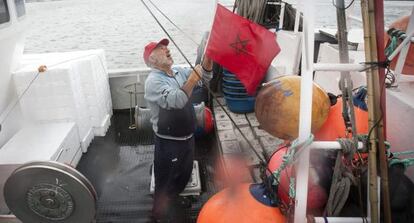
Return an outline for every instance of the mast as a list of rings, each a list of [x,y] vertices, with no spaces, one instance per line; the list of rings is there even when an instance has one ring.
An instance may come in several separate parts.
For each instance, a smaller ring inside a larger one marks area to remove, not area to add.
[[[369,137],[369,154],[368,158],[369,178],[369,193],[371,217],[371,222],[379,222],[379,213],[378,206],[379,202],[377,193],[378,189],[377,180],[378,175],[377,170],[377,150],[379,154],[381,171],[381,183],[384,212],[384,219],[386,223],[391,222],[391,215],[389,199],[388,182],[388,169],[386,157],[384,139],[383,120],[385,116],[383,109],[386,103],[381,103],[381,101],[385,102],[385,93],[384,84],[379,85],[384,82],[384,73],[382,68],[382,77],[379,69],[374,68],[366,70],[367,78],[368,100],[369,128],[370,126]],[[383,13],[383,5],[376,0],[377,4],[372,0],[361,0],[361,6],[364,30],[365,56],[367,62],[371,62],[384,61],[383,46],[383,37],[379,34],[377,38],[376,31],[378,30],[383,34],[383,18],[379,20],[379,14]],[[380,12],[376,11],[377,8]]]
[[[380,124],[376,129],[378,133],[378,138],[380,166],[381,184],[382,195],[384,214],[384,223],[391,223],[391,211],[389,190],[388,171],[388,161],[385,144],[386,132],[386,107],[385,78],[385,68],[379,66],[378,71],[378,75],[379,83],[383,83],[380,89],[376,90],[380,92],[381,97],[377,95],[377,105],[379,104],[380,110],[376,110],[381,113],[382,117]],[[372,0],[374,4],[375,9],[374,14],[375,25],[376,31],[384,32],[384,0]],[[377,53],[377,57],[378,61],[385,61],[384,42],[384,35],[377,35],[375,39],[376,41]]]

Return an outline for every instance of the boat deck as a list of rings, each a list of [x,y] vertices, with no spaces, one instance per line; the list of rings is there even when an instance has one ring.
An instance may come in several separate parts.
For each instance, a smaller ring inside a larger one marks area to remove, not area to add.
[[[152,205],[152,196],[150,193],[150,184],[151,178],[150,171],[153,160],[153,150],[152,137],[148,135],[138,135],[136,131],[128,129],[129,123],[129,111],[119,110],[114,112],[112,119],[112,124],[105,137],[96,137],[89,148],[88,152],[84,154],[77,168],[81,172],[91,181],[98,193],[97,212],[96,220],[98,223],[145,222],[149,222]],[[201,139],[197,139],[196,144],[195,159],[199,161],[202,192],[199,197],[191,197],[192,203],[192,207],[181,211],[179,216],[183,219],[179,222],[195,222],[198,214],[202,206],[216,191],[212,178],[214,160],[217,150],[215,136],[212,134]]]

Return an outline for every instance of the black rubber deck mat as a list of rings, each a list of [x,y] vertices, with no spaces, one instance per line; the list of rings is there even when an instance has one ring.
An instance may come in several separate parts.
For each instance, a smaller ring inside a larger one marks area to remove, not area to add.
[[[115,142],[121,145],[149,145],[154,144],[154,139],[152,131],[138,131],[135,129],[128,129],[131,124],[129,110],[127,109],[125,110],[117,110],[114,112],[115,114],[112,119],[113,120],[112,125],[113,129],[115,132]]]
[[[97,223],[130,223],[149,222],[149,218],[152,207],[152,197],[149,192],[150,178],[150,170],[153,160],[153,145],[147,145],[148,140],[141,143],[136,131],[132,131],[128,129],[129,123],[128,113],[122,111],[120,112],[115,112],[112,120],[112,124],[105,137],[96,137],[89,148],[87,153],[84,154],[77,168],[92,182],[98,193],[97,214],[96,219]],[[200,196],[189,198],[193,201],[191,208],[184,210],[184,216],[183,223],[190,222],[195,222],[202,205],[216,192],[213,180],[214,164],[216,149],[215,137],[213,135],[196,140],[196,146],[195,159],[199,161],[200,172],[202,187],[202,192]]]

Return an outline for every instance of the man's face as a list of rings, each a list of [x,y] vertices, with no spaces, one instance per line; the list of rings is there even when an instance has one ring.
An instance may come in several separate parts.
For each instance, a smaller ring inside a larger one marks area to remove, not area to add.
[[[173,62],[173,60],[171,56],[170,51],[167,46],[160,44],[152,51],[151,56],[155,61],[154,60],[153,64],[160,67],[171,66],[172,66]]]

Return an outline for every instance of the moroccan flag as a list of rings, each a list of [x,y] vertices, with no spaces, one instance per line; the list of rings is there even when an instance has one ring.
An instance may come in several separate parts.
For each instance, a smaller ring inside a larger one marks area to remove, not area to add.
[[[257,87],[263,79],[268,68],[274,57],[280,52],[280,48],[276,41],[276,35],[265,28],[231,12],[222,5],[218,4],[208,44],[206,50],[206,55],[214,61],[218,63],[236,75],[246,88],[248,94],[253,95],[256,91]]]

